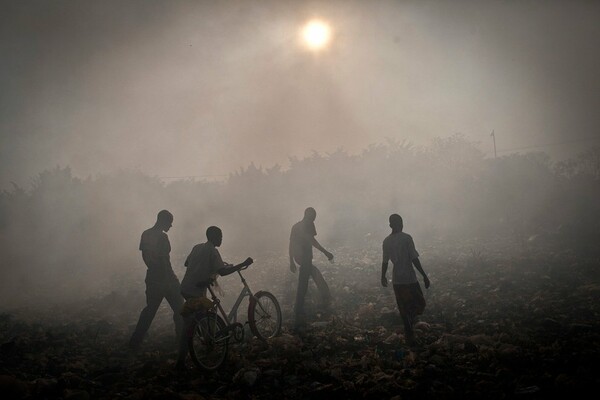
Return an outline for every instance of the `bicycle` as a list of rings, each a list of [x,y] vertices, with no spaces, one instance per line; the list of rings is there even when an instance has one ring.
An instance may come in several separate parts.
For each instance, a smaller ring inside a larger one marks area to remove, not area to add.
[[[227,356],[230,338],[233,338],[238,344],[244,340],[245,332],[244,325],[248,324],[252,333],[262,341],[280,335],[282,320],[281,308],[275,296],[267,291],[259,291],[254,295],[240,271],[249,267],[246,266],[237,271],[244,286],[229,314],[226,314],[218,298],[211,287],[215,283],[214,279],[197,284],[207,287],[211,295],[212,305],[206,310],[196,312],[194,316],[195,324],[193,331],[188,340],[188,345],[191,358],[195,365],[206,370],[214,370],[220,367]],[[237,311],[245,296],[249,296],[248,321],[243,325],[237,321]]]

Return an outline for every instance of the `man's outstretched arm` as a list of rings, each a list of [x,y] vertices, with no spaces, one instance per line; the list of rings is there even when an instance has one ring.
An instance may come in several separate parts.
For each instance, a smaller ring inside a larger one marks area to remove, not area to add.
[[[241,263],[237,265],[233,265],[225,264],[217,271],[220,276],[226,276],[230,274],[238,271],[242,268],[250,265],[253,263],[253,259],[249,257],[246,260]]]

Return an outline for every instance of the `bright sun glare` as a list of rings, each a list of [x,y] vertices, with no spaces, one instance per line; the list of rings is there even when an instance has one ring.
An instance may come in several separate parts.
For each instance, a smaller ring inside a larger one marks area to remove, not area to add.
[[[326,47],[330,41],[331,37],[331,30],[328,24],[322,21],[318,20],[311,20],[303,27],[302,32],[302,38],[305,44],[312,50],[318,50],[322,49]]]

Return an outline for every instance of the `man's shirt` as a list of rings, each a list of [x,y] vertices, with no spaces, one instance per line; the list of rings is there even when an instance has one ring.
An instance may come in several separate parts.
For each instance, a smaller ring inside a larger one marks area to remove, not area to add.
[[[313,255],[313,239],[317,234],[315,226],[313,221],[303,220],[293,225],[290,236],[290,242],[293,258],[301,265],[312,263]]]
[[[205,296],[206,288],[201,288],[197,287],[198,283],[207,281],[219,271],[224,265],[219,252],[211,242],[207,241],[206,243],[199,244],[194,247],[186,260],[185,264],[187,268],[185,275],[181,283],[181,291],[186,295],[196,297]]]
[[[383,244],[383,264],[391,260],[393,264],[392,281],[393,284],[409,284],[417,282],[416,274],[412,264],[412,260],[417,259],[419,255],[415,248],[413,240],[411,236],[403,232],[399,232],[391,234],[384,239]]]
[[[145,256],[145,261],[148,269],[146,279],[148,281],[159,283],[163,283],[175,276],[170,263],[170,256],[171,246],[167,234],[158,228],[150,228],[142,233],[139,248]]]

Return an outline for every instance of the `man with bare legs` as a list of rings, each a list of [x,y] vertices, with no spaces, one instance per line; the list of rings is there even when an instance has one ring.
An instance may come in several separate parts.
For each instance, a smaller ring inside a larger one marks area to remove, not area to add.
[[[425,273],[419,260],[419,255],[415,248],[414,242],[411,236],[403,232],[403,221],[400,215],[394,213],[388,218],[392,233],[383,240],[383,258],[381,276],[381,283],[383,287],[388,287],[388,280],[386,275],[389,261],[391,260],[393,264],[392,281],[397,304],[403,323],[406,340],[409,345],[416,344],[413,327],[416,317],[424,312],[426,303],[414,270],[415,267],[423,277],[425,288],[429,289],[430,283],[429,278]]]

